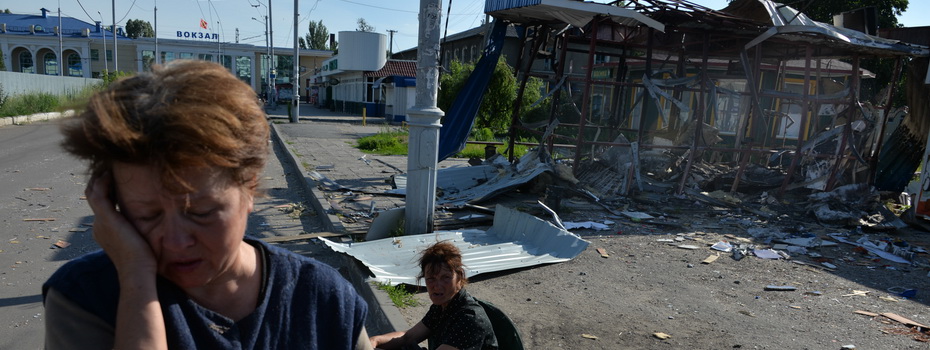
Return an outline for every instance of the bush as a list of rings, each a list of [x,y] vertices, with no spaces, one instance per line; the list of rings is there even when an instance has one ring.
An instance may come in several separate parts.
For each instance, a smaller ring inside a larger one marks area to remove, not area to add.
[[[60,105],[60,98],[54,95],[45,93],[34,93],[32,94],[19,95],[8,97],[3,99],[3,103],[0,107],[0,117],[7,117],[47,112],[51,112],[57,110]]]

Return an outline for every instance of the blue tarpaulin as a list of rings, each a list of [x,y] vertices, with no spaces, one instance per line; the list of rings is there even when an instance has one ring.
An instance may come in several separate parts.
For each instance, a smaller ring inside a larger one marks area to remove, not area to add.
[[[469,133],[473,126],[476,116],[501,53],[506,33],[507,24],[502,21],[494,21],[490,39],[481,58],[468,78],[443,120],[440,130],[438,152],[438,161],[441,161],[461,151],[465,146]]]

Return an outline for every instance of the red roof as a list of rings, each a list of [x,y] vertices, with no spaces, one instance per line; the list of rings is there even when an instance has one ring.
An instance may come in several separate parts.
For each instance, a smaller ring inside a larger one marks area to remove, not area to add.
[[[416,61],[387,61],[384,67],[377,71],[369,71],[362,74],[366,77],[380,77],[393,76],[416,77]]]

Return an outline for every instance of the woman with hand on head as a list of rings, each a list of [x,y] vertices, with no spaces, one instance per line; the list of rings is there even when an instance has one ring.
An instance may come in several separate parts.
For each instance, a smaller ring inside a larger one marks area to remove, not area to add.
[[[485,311],[472,296],[465,291],[464,287],[467,283],[460,250],[449,242],[443,240],[425,249],[419,261],[420,269],[419,279],[425,279],[428,295],[433,305],[421,321],[405,332],[401,331],[370,337],[371,346],[380,349],[420,349],[417,344],[428,339],[428,350],[485,350],[498,348],[497,341],[490,321]]]
[[[252,209],[260,174],[269,153],[269,128],[254,91],[221,66],[210,62],[179,60],[142,74],[117,81],[91,98],[85,111],[63,128],[65,150],[88,162],[91,176],[84,194],[94,214],[93,237],[104,250],[75,259],[58,270],[42,287],[46,312],[46,349],[174,348],[181,349],[371,349],[364,326],[368,306],[334,268],[245,236],[247,219]]]

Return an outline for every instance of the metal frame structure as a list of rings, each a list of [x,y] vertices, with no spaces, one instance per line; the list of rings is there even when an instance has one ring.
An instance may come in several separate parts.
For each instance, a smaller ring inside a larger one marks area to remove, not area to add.
[[[646,16],[655,23],[592,12],[590,23],[582,27],[573,26],[560,18],[544,15],[555,11],[539,11],[536,17],[525,6],[571,6],[574,11],[580,3],[562,5],[560,0],[509,1],[518,5],[507,8],[507,0],[488,1],[485,11],[496,18],[510,21],[527,29],[516,68],[520,88],[514,108],[510,141],[512,151],[518,130],[547,137],[543,142],[552,153],[557,149],[572,150],[574,170],[577,174],[583,162],[595,158],[594,148],[606,146],[635,147],[641,150],[663,149],[681,152],[684,162],[676,193],[682,193],[696,161],[712,152],[728,154],[739,169],[730,190],[735,191],[748,164],[765,161],[773,154],[789,155],[791,160],[777,193],[802,185],[792,179],[805,160],[827,159],[832,164],[823,189],[830,191],[845,174],[844,181],[860,176],[857,182],[872,181],[885,121],[863,115],[859,92],[861,58],[891,58],[897,61],[893,82],[900,79],[902,61],[909,57],[928,56],[927,48],[885,40],[812,21],[793,9],[764,0],[736,0],[723,13],[684,0],[630,0],[611,3]],[[710,124],[717,92],[714,81],[720,78],[746,79],[746,89],[738,94],[751,105],[738,119],[736,135],[728,145],[716,146],[703,140],[704,124]],[[519,119],[524,90],[530,77],[544,79],[554,91],[551,96],[550,125],[558,125],[556,133],[524,127]],[[673,104],[668,117],[662,121],[667,131],[679,134],[692,124],[694,132],[689,145],[666,145],[648,141],[661,132],[655,128],[658,118],[649,117],[650,110],[664,116],[654,99],[677,100],[684,93],[691,93],[697,101],[686,108],[694,108],[687,119],[681,119],[682,108]],[[776,101],[788,101],[801,107],[801,125],[795,145],[788,146],[784,139],[776,139],[773,125],[780,117],[777,111],[766,110]],[[831,71],[831,75],[845,74],[845,90],[836,94],[811,93],[812,84],[825,76],[824,62],[834,62],[839,58],[852,61],[843,72]],[[789,70],[803,75],[803,91],[798,95],[764,88],[764,76],[784,77]],[[820,130],[842,128],[838,147],[831,153],[814,153],[812,141]],[[689,71],[697,75],[690,85],[679,84],[659,89],[650,85],[658,72],[672,72],[676,77],[685,78]],[[599,120],[592,114],[592,96],[595,88],[611,93],[609,115]],[[818,120],[808,121],[826,104],[838,105],[843,112],[824,126]],[[568,119],[558,108],[565,99],[579,102],[577,122],[567,123],[558,119]],[[853,134],[854,121],[865,119],[871,131],[856,139]],[[566,64],[584,58],[581,74],[566,72]],[[534,62],[542,58],[551,63],[549,71],[533,71]],[[615,67],[615,74],[595,78],[595,69]],[[616,142],[615,137],[622,133],[636,137],[634,142]],[[581,100],[565,94],[580,84]],[[624,100],[634,89],[642,92],[633,102]],[[645,72],[642,81],[631,80],[629,73]],[[891,107],[889,102],[877,107],[886,115]],[[618,62],[606,64],[599,57],[616,58]],[[636,104],[640,104],[639,115],[633,115]],[[727,69],[710,69],[724,63]],[[895,84],[891,84],[889,96],[893,96]],[[633,177],[626,176],[628,190]],[[666,95],[650,96],[654,92]]]

